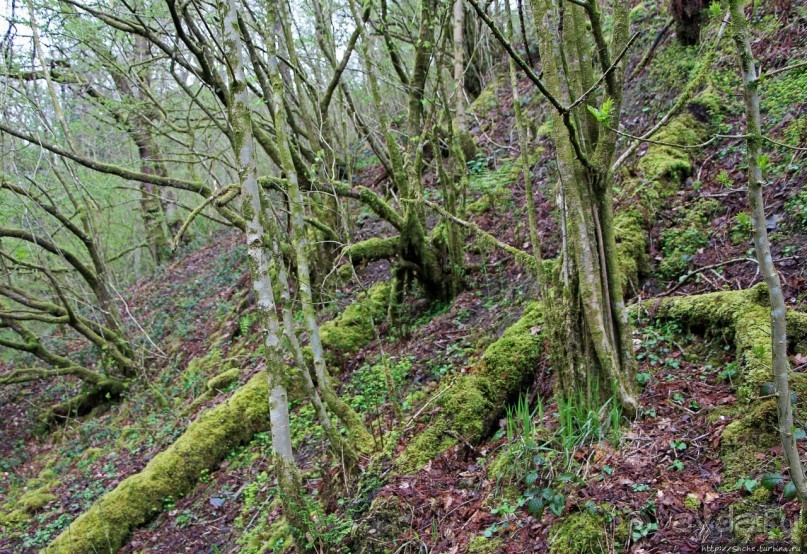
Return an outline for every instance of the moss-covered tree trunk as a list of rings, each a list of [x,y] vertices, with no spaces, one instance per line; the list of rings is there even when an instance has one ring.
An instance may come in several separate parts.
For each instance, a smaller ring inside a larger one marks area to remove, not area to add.
[[[610,169],[616,136],[602,125],[618,128],[622,97],[623,65],[611,63],[628,43],[628,21],[625,1],[612,2],[613,28],[610,44],[606,42],[597,2],[590,0],[584,7],[554,0],[533,0],[533,9],[539,34],[546,88],[561,108],[554,111],[553,129],[560,182],[561,214],[564,239],[563,264],[556,283],[559,293],[550,297],[547,318],[556,342],[554,353],[562,394],[569,395],[585,391],[590,400],[602,402],[613,394],[627,414],[634,414],[638,406],[633,378],[635,367],[629,324],[622,297],[621,278],[613,226],[612,186]],[[603,73],[604,92],[590,94],[580,101],[595,82],[594,65]],[[599,110],[600,119],[596,119],[588,110],[589,106]]]
[[[400,291],[403,282],[411,276],[421,284],[427,297],[432,299],[445,300],[453,298],[459,290],[456,274],[460,271],[452,265],[459,258],[445,249],[440,249],[441,243],[448,247],[451,241],[433,241],[429,235],[425,212],[423,188],[423,148],[430,134],[426,125],[424,107],[427,84],[435,46],[435,28],[439,23],[437,16],[438,3],[433,0],[423,0],[419,6],[419,25],[411,75],[404,74],[402,68],[397,68],[401,79],[408,92],[407,137],[405,146],[399,145],[391,126],[387,112],[389,108],[384,104],[377,74],[377,68],[372,59],[369,37],[355,3],[351,3],[354,20],[362,31],[362,54],[371,96],[383,135],[391,169],[391,178],[400,195],[402,213],[397,244],[397,254],[400,260],[395,273],[396,288]]]
[[[348,428],[350,440],[344,446],[350,451],[348,458],[356,458],[353,454],[357,445],[365,446],[371,444],[371,437],[357,413],[338,396],[331,383],[331,377],[327,369],[313,298],[308,256],[309,252],[304,214],[304,202],[297,175],[292,159],[290,142],[286,134],[287,121],[284,110],[276,109],[274,113],[275,131],[282,169],[286,175],[289,195],[291,237],[297,270],[297,283],[313,356],[315,372],[319,389],[326,404]],[[284,104],[283,82],[279,71],[273,70],[270,75],[273,95],[273,104],[278,107]],[[269,21],[272,27],[280,32],[279,21],[288,17],[283,4],[279,3],[275,21]],[[277,60],[277,55],[270,43],[269,52],[271,60]]]

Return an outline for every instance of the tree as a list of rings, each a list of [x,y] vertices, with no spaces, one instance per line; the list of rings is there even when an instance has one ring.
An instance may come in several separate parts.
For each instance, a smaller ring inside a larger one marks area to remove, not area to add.
[[[613,195],[610,165],[615,151],[616,135],[611,129],[619,127],[624,71],[622,60],[629,45],[627,4],[617,0],[611,3],[612,30],[610,42],[606,41],[598,0],[571,3],[551,0],[533,0],[532,9],[539,35],[543,78],[536,76],[475,0],[468,1],[553,108],[553,131],[560,182],[559,189],[563,249],[560,270],[556,276],[555,291],[548,294],[548,317],[557,344],[553,350],[561,391],[565,395],[584,393],[593,402],[601,402],[613,395],[628,416],[635,414],[638,407],[633,376],[635,364],[630,328],[623,300],[621,271],[617,261],[613,219]],[[595,76],[594,67],[599,68],[599,76]]]
[[[763,194],[764,181],[763,168],[767,163],[767,157],[762,151],[762,134],[759,91],[760,70],[754,58],[748,27],[741,0],[728,0],[729,12],[731,19],[731,30],[742,75],[745,108],[748,197],[752,219],[754,248],[760,271],[767,285],[771,311],[772,372],[776,397],[778,428],[782,443],[784,459],[801,505],[801,512],[797,534],[799,552],[807,552],[807,484],[794,432],[794,419],[789,380],[789,367],[787,351],[787,335],[786,306],[780,277],[772,259]]]
[[[670,0],[670,9],[675,25],[676,36],[680,44],[687,46],[694,45],[699,42],[701,28],[705,13],[705,11],[709,4],[706,0]]]

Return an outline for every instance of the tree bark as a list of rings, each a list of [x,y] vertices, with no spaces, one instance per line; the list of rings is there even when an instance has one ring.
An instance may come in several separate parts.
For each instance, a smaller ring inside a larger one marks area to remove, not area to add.
[[[752,52],[749,33],[742,2],[738,0],[729,0],[732,33],[742,73],[746,121],[746,157],[748,165],[748,197],[753,225],[753,240],[759,267],[768,288],[771,312],[772,361],[780,437],[782,442],[784,459],[801,505],[800,528],[798,547],[801,552],[807,551],[807,484],[794,433],[794,421],[788,373],[786,307],[779,274],[773,262],[767,230],[762,189],[765,183],[761,166],[762,156],[761,145],[762,137],[759,95],[758,91],[759,71]]]

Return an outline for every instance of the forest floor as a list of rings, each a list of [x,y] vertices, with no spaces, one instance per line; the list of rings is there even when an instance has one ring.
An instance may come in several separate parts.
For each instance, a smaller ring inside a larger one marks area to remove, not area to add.
[[[734,381],[740,368],[730,341],[721,330],[703,331],[653,317],[652,310],[633,310],[643,413],[633,421],[564,438],[549,359],[536,367],[532,384],[521,393],[529,409],[513,407],[485,443],[455,445],[414,474],[398,474],[391,462],[440,411],[431,399],[457,376],[472,371],[486,347],[500,337],[538,293],[533,278],[506,253],[474,245],[467,255],[466,289],[450,304],[430,304],[411,293],[399,326],[378,325],[378,338],[353,355],[334,354],[343,394],[364,417],[379,447],[393,455],[366,465],[364,475],[343,489],[340,466],[327,457],[321,431],[310,408],[294,400],[292,434],[308,491],[320,501],[311,540],[321,552],[356,552],[354,532],[361,528],[367,552],[547,552],[563,532],[592,538],[591,551],[699,552],[702,545],[734,543],[774,544],[787,541],[799,504],[785,491],[779,445],[754,445],[754,454],[739,467],[721,451],[722,430],[750,407],[739,402]],[[224,398],[262,368],[259,333],[249,297],[245,250],[240,235],[225,230],[212,237],[198,237],[173,264],[125,291],[126,307],[148,333],[146,362],[125,400],[44,430],[37,420],[43,409],[76,391],[75,383],[38,383],[0,389],[0,515],[28,499],[31,505],[18,519],[0,518],[0,553],[34,552],[46,545],[94,502],[172,443],[195,417]],[[679,190],[651,217],[649,265],[629,302],[636,307],[647,298],[749,288],[761,280],[752,256],[744,183],[743,143],[729,139],[692,152],[692,168]],[[280,516],[270,458],[268,429],[249,444],[234,448],[217,469],[203,473],[191,495],[163,498],[164,510],[133,534],[122,552],[281,552],[287,538],[276,524]],[[524,182],[513,168],[519,154],[508,80],[487,87],[468,120],[482,154],[470,162],[472,221],[504,242],[528,250]],[[807,309],[807,200],[802,153],[777,147],[769,152],[770,182],[765,191],[769,227],[790,308]],[[628,79],[625,127],[637,132],[649,128],[682,89],[697,59],[698,49],[679,47],[668,33],[645,68]],[[526,79],[519,86],[533,120],[535,199],[545,257],[554,257],[558,251],[554,196],[556,174],[541,103]],[[764,129],[777,140],[805,144],[807,72],[801,67],[763,83]],[[764,68],[780,68],[807,55],[804,9],[795,7],[786,16],[767,3],[753,17],[760,39],[752,45]],[[718,133],[740,132],[739,79],[728,39],[710,82],[726,106],[711,117]],[[388,262],[377,262],[359,269],[360,282],[339,282],[323,303],[322,318],[330,318],[355,299],[357,292],[388,276]],[[226,366],[241,369],[238,381],[210,393],[205,384]],[[403,410],[396,418],[382,369],[390,370]],[[632,16],[661,30],[667,17],[649,8]],[[369,186],[378,181],[380,168],[370,161],[356,179]],[[631,56],[629,75],[655,38],[647,35]],[[643,147],[619,174],[617,186],[634,175]],[[531,510],[531,501],[551,487],[546,510]],[[792,354],[794,371],[807,374],[805,352]],[[396,521],[369,507],[395,503]],[[692,206],[711,201],[708,217],[692,216]],[[367,216],[362,233],[373,235],[379,223]],[[632,202],[617,195],[617,212]],[[807,399],[797,399],[797,412],[803,415]]]

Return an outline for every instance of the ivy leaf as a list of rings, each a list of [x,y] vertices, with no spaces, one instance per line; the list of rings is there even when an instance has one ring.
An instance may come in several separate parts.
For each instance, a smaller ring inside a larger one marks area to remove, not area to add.
[[[792,482],[788,482],[785,486],[783,491],[785,499],[791,500],[796,497],[796,490],[795,486]]]
[[[778,474],[768,473],[761,478],[761,483],[764,488],[768,490],[772,490],[784,481],[783,475]]]

